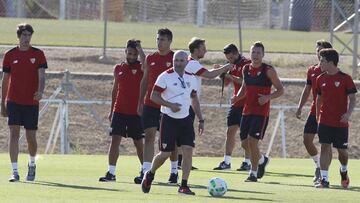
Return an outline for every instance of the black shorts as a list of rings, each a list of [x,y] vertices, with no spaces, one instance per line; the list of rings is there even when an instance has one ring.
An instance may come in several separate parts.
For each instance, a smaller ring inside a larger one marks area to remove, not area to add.
[[[333,147],[341,149],[347,149],[348,147],[348,127],[333,127],[321,124],[319,124],[318,133],[319,138],[319,142],[322,144],[333,144]]]
[[[304,134],[316,134],[317,132],[318,126],[317,122],[316,117],[315,115],[309,115],[306,122],[304,129]]]
[[[152,107],[145,105],[143,107],[142,122],[144,130],[145,129],[156,127],[158,129],[159,129],[161,114],[160,110],[161,109]]]
[[[192,107],[193,106],[190,106],[189,111],[189,115],[193,123],[194,123],[195,117],[195,113]]]
[[[260,140],[263,139],[268,123],[269,117],[265,116],[253,115],[243,115],[241,120],[240,129],[240,139],[243,140],[250,136]]]
[[[129,137],[135,140],[138,140],[144,137],[143,132],[140,116],[134,115],[128,115],[114,112],[112,117],[110,134],[111,136],[115,135],[119,135],[123,137]]]
[[[229,127],[235,125],[240,126],[240,124],[242,116],[243,107],[237,107],[231,106],[231,107],[228,112],[227,119],[227,126]]]
[[[24,126],[25,129],[30,130],[37,130],[38,128],[39,107],[38,105],[22,105],[12,102],[8,101],[7,104],[8,124],[9,125],[17,125]]]
[[[185,118],[181,119],[175,119],[165,114],[161,118],[160,133],[159,150],[162,151],[166,152],[170,152],[175,150],[176,145],[179,146],[185,145],[193,147],[195,146],[195,134],[192,120],[189,115]]]

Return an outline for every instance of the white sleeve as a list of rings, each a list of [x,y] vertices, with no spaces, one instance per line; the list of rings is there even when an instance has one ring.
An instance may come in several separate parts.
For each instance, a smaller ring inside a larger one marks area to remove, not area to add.
[[[154,85],[154,88],[153,89],[157,91],[161,92],[166,89],[167,86],[166,81],[166,74],[168,73],[164,72],[163,73],[159,75]]]
[[[193,74],[194,75],[200,75],[202,74],[204,70],[206,70],[198,61],[192,60],[190,61],[189,61],[186,67],[186,71]]]

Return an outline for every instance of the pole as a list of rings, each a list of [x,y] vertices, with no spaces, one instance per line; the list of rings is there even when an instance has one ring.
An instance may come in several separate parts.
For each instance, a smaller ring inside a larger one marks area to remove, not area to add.
[[[280,124],[281,129],[282,141],[282,158],[286,158],[286,153],[287,155],[286,148],[286,140],[285,127],[285,123],[284,116],[285,118],[284,111],[282,110],[280,110],[281,121]]]
[[[357,60],[358,54],[358,42],[359,22],[359,18],[358,20],[359,14],[359,0],[354,0],[355,5],[355,15],[353,29],[354,40],[353,43],[353,55],[352,72],[352,76],[355,80],[357,77],[357,70],[358,64]]]
[[[331,44],[333,44],[334,32],[334,23],[335,7],[335,3],[334,1],[336,0],[331,0],[331,9],[330,24],[330,40]]]
[[[59,11],[59,18],[60,20],[64,20],[65,18],[66,3],[66,0],[60,0]]]
[[[197,11],[197,25],[198,27],[202,27],[204,23],[204,0],[198,0]]]
[[[107,39],[107,26],[108,12],[108,8],[107,10],[108,5],[107,0],[103,0],[103,11],[102,9],[104,25],[103,43],[103,51],[102,56],[99,57],[100,62],[102,62],[106,63],[108,60],[106,55]]]
[[[240,5],[240,0],[238,0],[237,3],[237,9],[238,13],[237,11],[238,17],[238,27],[239,43],[239,49],[241,54],[243,54],[242,43],[243,45],[242,40],[242,36],[241,21]]]

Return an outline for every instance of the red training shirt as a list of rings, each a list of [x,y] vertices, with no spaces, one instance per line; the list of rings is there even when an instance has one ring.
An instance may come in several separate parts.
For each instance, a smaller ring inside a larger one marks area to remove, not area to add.
[[[240,57],[233,67],[229,72],[230,75],[243,78],[243,67],[246,65],[251,63],[251,60],[244,58],[246,57],[241,56]],[[240,90],[241,86],[241,85],[233,81],[234,88],[233,92],[233,96],[236,96],[237,92]],[[237,107],[243,107],[245,103],[245,98],[243,98],[232,105],[232,106]]]
[[[319,75],[321,75],[322,72],[320,67],[316,64],[308,68],[307,75],[307,85],[310,85],[311,87],[312,94],[313,96],[313,100],[311,105],[311,109],[309,113],[311,115],[316,116],[316,100],[317,96],[316,85],[316,80]]]

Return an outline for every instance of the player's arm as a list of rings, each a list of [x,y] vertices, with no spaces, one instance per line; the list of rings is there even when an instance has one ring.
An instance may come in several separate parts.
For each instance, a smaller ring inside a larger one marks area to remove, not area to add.
[[[268,95],[259,94],[259,96],[260,96],[258,100],[260,105],[262,105],[268,102],[273,99],[277,98],[284,94],[284,89],[282,84],[274,68],[270,68],[267,72],[267,76],[271,81],[274,87],[275,87],[275,91]]]
[[[40,101],[42,98],[45,87],[45,77],[46,79],[45,72],[45,68],[39,68],[38,71],[38,88],[37,92],[35,92],[34,96],[34,100]]]
[[[140,60],[141,63],[144,64],[146,56],[141,45],[141,41],[139,41],[141,40],[137,41],[137,45],[136,48],[139,54]]]
[[[5,72],[3,72],[2,83],[2,89],[1,106],[1,114],[3,117],[7,117],[6,103],[5,99],[6,99],[8,87],[9,77],[10,76],[9,73]]]
[[[116,76],[116,71],[114,68],[114,75],[113,86],[112,90],[111,103],[111,107],[108,117],[109,121],[111,121],[114,108],[114,106],[116,98],[118,84],[118,80]]]
[[[176,112],[180,111],[181,104],[168,102],[169,101],[164,100],[161,95],[161,92],[155,89],[156,87],[155,85],[154,89],[151,94],[150,99],[154,102],[162,106],[165,106],[171,109],[171,111]]]
[[[138,101],[138,105],[137,109],[138,115],[140,115],[141,117],[143,110],[143,104],[145,95],[147,90],[148,82],[149,66],[148,68],[147,60],[145,60],[143,64],[143,75],[142,79],[140,83],[140,92]]]
[[[353,111],[355,107],[356,103],[356,98],[355,93],[353,93],[348,95],[349,101],[348,108],[347,112],[343,115],[342,116],[340,121],[344,123],[347,123],[348,122]]]
[[[297,118],[300,119],[303,106],[305,105],[311,92],[311,85],[307,84],[306,83],[305,87],[304,87],[299,101],[298,108],[295,115],[296,115]]]
[[[205,69],[200,75],[202,77],[212,79],[222,74],[223,73],[225,73],[234,65],[229,63],[224,65],[219,67],[220,68],[216,68],[209,70]]]
[[[241,85],[242,83],[243,78],[241,77],[235,76],[231,74],[227,73],[225,74],[225,78],[227,78],[229,80]]]
[[[199,121],[198,131],[199,135],[203,135],[202,134],[204,130],[204,119],[202,114],[199,100],[196,92],[194,90],[191,94],[192,101],[191,105]]]
[[[321,101],[322,97],[321,99],[321,94],[318,93],[317,95],[316,102],[316,119],[319,124],[320,109],[321,105]]]
[[[233,104],[240,100],[241,98],[242,100],[245,96],[246,90],[246,83],[244,82],[244,78],[242,84],[242,85],[238,92],[237,92],[236,96],[232,97],[231,99],[231,103]]]

